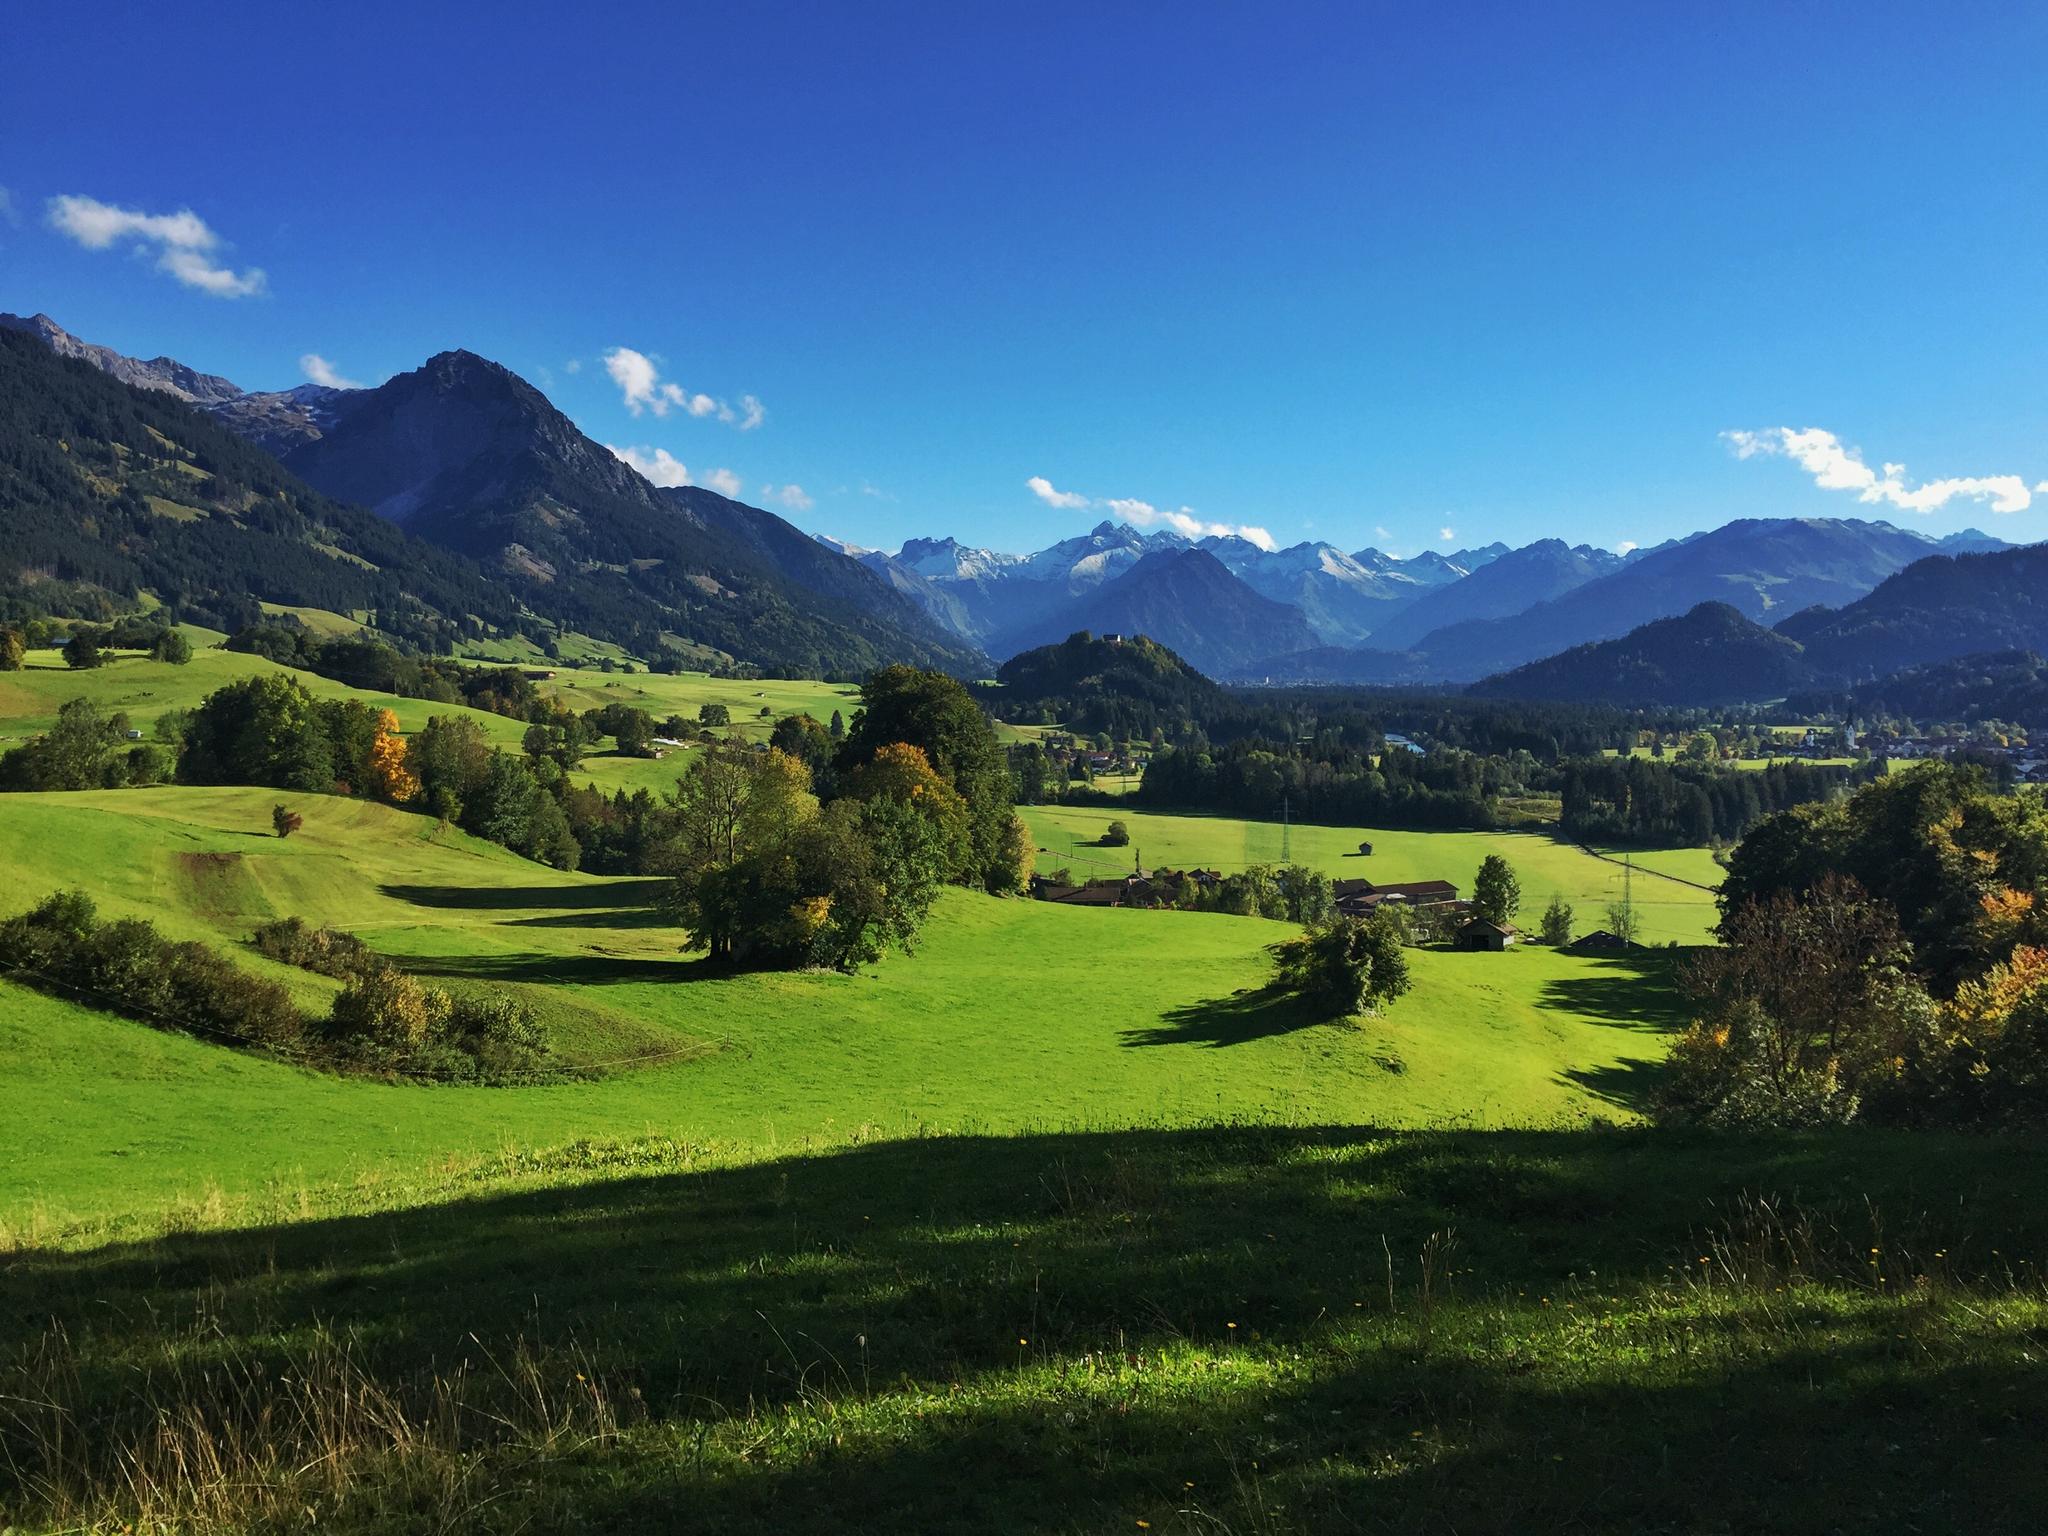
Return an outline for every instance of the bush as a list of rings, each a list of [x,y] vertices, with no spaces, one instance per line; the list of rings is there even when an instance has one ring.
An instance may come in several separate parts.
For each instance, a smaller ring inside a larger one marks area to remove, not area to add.
[[[1128,827],[1124,821],[1117,819],[1110,822],[1101,837],[1100,842],[1103,846],[1121,847],[1129,845],[1131,839]]]
[[[1541,919],[1541,937],[1546,944],[1556,947],[1562,947],[1570,943],[1573,935],[1574,910],[1563,900],[1561,894],[1554,894]]]
[[[251,937],[254,948],[269,958],[332,977],[345,978],[385,967],[387,963],[353,934],[327,928],[311,929],[296,915],[260,926]]]
[[[28,913],[0,924],[0,964],[23,971],[31,984],[157,1025],[293,1053],[305,1043],[305,1023],[286,991],[275,982],[248,974],[201,944],[168,942],[146,920],[99,921],[93,901],[78,891],[54,894]]]
[[[1271,947],[1276,963],[1275,988],[1295,995],[1327,1018],[1347,1017],[1376,1007],[1406,992],[1412,984],[1397,927],[1377,914],[1364,920],[1340,917],[1310,926],[1302,936]]]

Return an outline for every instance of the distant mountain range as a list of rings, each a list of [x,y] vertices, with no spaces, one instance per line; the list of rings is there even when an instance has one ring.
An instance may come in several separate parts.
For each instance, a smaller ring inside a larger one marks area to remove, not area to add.
[[[1813,671],[1800,643],[1762,627],[1728,603],[1706,602],[1679,616],[1654,620],[1617,639],[1588,643],[1469,686],[1469,694],[1500,698],[1644,706],[1703,707],[1783,696],[1814,681]]]
[[[2048,545],[1921,558],[1842,610],[1816,608],[1789,615],[1771,630],[1725,603],[1703,603],[1683,616],[1652,621],[1619,638],[1582,645],[1470,685],[1469,693],[1496,697],[1692,707],[1799,697],[1813,707],[1852,713],[1872,711],[1934,719],[1999,718],[2033,724],[2042,694],[2042,652],[2048,652]]]
[[[125,386],[188,404],[276,456],[290,475],[334,503],[364,507],[419,539],[472,560],[526,612],[653,656],[669,645],[701,662],[727,657],[803,674],[857,674],[889,661],[909,661],[976,676],[988,671],[984,656],[859,562],[832,553],[776,515],[697,488],[661,490],[579,430],[526,381],[497,364],[464,351],[446,352],[376,388],[348,391],[305,389],[258,396],[164,358],[142,363],[76,340],[47,318],[3,317],[0,327],[34,336],[52,355],[85,361]],[[250,584],[257,597],[269,597],[258,570]]]
[[[1258,683],[1478,684],[1508,696],[1719,701],[1738,680],[1721,662],[1742,657],[1745,693],[1860,681],[1969,653],[2048,648],[2048,549],[2017,550],[1975,529],[1938,540],[1882,522],[1847,519],[1743,519],[1625,556],[1556,539],[1399,557],[1312,541],[1277,550],[1234,536],[1190,537],[1107,522],[1029,553],[1005,553],[944,538],[913,538],[889,553],[806,534],[779,516],[700,488],[658,488],[571,423],[529,382],[473,352],[447,351],[375,388],[251,392],[171,358],[139,360],[79,339],[42,314],[0,317],[19,386],[36,369],[27,337],[51,365],[82,366],[156,404],[124,413],[163,431],[195,471],[220,458],[207,431],[224,427],[283,467],[276,494],[308,520],[297,543],[332,548],[405,586],[413,551],[446,551],[423,604],[445,624],[577,628],[650,656],[664,650],[704,662],[730,658],[797,673],[853,674],[894,659],[986,676],[990,664],[1083,631],[1154,638],[1215,679]],[[131,476],[110,441],[115,466],[68,499],[22,489],[40,554],[0,580],[62,579],[157,591],[167,581],[220,611],[232,590],[200,579],[194,555],[149,559],[151,534],[170,547],[199,541],[220,569],[269,602],[330,606],[275,594],[329,587],[344,608],[370,608],[364,579],[325,581],[297,554],[266,575],[249,506],[166,478],[168,460]],[[92,427],[22,415],[9,428],[32,456]],[[408,536],[396,543],[349,518],[359,506]],[[272,474],[239,460],[238,483],[251,486]],[[104,545],[108,525],[126,528],[119,559]],[[449,593],[480,582],[491,592],[462,602]],[[74,375],[65,396],[87,409]],[[202,532],[165,525],[210,518]]]

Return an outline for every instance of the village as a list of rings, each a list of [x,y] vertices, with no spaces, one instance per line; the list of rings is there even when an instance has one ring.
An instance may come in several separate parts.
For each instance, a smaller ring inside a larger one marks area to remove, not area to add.
[[[1073,881],[1065,869],[1032,878],[1030,889],[1035,899],[1067,906],[1271,915],[1267,908],[1300,906],[1304,892],[1289,890],[1289,882],[1323,882],[1323,877],[1306,870],[1254,864],[1236,875],[1205,868],[1147,870],[1137,862],[1126,875]],[[1451,881],[1440,879],[1378,882],[1358,876],[1327,880],[1329,915],[1363,920],[1386,910],[1399,912],[1407,939],[1417,944],[1445,944],[1457,950],[1499,952],[1531,939],[1512,922],[1497,922],[1479,914]],[[1585,953],[1626,950],[1635,946],[1608,930],[1595,930],[1565,945],[1570,952]],[[1370,856],[1372,844],[1360,843],[1360,854]]]

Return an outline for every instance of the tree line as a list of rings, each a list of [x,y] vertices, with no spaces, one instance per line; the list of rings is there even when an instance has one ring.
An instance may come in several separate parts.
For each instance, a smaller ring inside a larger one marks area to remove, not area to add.
[[[1867,784],[1845,799],[1795,808],[1761,822],[1734,853],[1722,889],[1721,947],[1697,956],[1686,981],[1699,1011],[1675,1048],[1659,1111],[1666,1120],[1720,1124],[1980,1124],[2048,1119],[2048,805],[2038,791],[1998,792],[1982,770],[1932,761]]]

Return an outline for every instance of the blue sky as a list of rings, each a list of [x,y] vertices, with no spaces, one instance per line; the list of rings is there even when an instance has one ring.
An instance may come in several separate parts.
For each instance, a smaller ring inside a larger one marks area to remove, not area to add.
[[[87,339],[183,360],[257,389],[299,383],[309,353],[349,379],[375,381],[462,345],[533,378],[595,438],[669,460],[811,527],[879,546],[924,533],[1022,549],[1089,526],[1115,501],[1295,540],[1416,549],[1556,535],[1615,547],[1750,515],[1877,515],[1937,534],[1974,523],[2011,538],[2048,538],[2048,239],[2048,6],[1562,6],[953,5],[590,7],[597,21],[534,7],[150,7],[87,19],[74,7],[30,6],[8,22],[15,67],[0,98],[0,308],[47,312]]]

